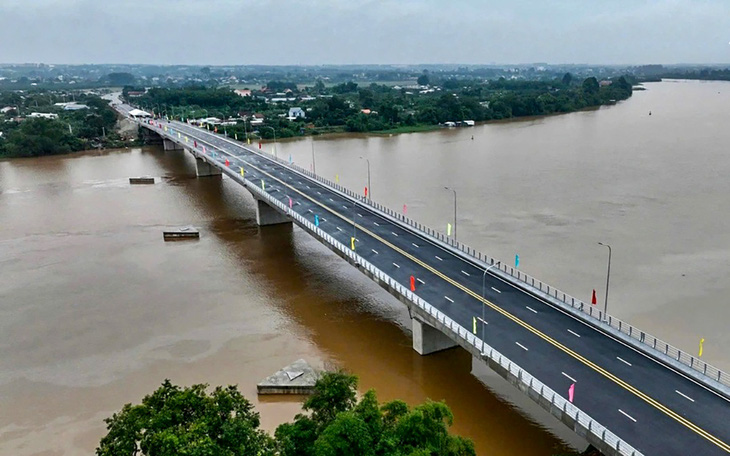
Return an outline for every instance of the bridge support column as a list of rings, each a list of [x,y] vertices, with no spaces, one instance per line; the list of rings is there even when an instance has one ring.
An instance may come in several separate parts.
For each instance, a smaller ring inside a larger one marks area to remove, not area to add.
[[[458,345],[439,330],[416,318],[412,318],[412,327],[413,349],[421,355],[426,355],[451,348],[455,347]]]
[[[172,150],[181,150],[184,148],[175,142],[166,138],[163,138],[163,147],[165,151]]]
[[[219,176],[223,174],[220,169],[212,165],[203,159],[196,157],[196,173],[197,177]]]
[[[276,210],[260,199],[256,199],[257,206],[256,209],[256,218],[258,226],[264,226],[288,223],[292,224],[292,220],[283,214]]]

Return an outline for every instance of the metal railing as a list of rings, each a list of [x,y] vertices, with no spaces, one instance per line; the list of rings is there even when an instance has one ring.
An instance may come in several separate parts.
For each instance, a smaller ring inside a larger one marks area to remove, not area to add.
[[[683,351],[652,335],[608,314],[604,315],[602,311],[519,270],[502,263],[496,268],[533,293],[547,296],[566,307],[576,311],[585,319],[595,326],[606,325],[627,336],[632,341],[637,342],[641,348],[653,350],[681,363],[697,373],[730,388],[730,374],[688,353]],[[495,264],[497,260],[466,245],[441,232],[414,221],[405,215],[373,201],[311,171],[282,159],[255,150],[251,147],[244,146],[247,150],[266,159],[274,161],[356,200],[361,204],[365,205],[409,226],[431,238],[447,245],[474,259],[489,265]],[[227,138],[225,139],[238,146],[242,146]]]

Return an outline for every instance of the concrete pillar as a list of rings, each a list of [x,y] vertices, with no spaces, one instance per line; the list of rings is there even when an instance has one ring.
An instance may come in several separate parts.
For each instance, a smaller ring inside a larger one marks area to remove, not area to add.
[[[220,176],[222,173],[220,169],[212,165],[205,160],[200,158],[196,158],[196,175],[199,177],[216,176]]]
[[[426,355],[447,349],[452,348],[458,345],[443,333],[424,322],[421,321],[416,318],[412,318],[412,327],[413,349],[421,355]]]
[[[258,226],[263,226],[287,223],[292,223],[292,220],[285,215],[276,210],[263,201],[256,198],[257,207],[256,210],[256,217]]]
[[[182,150],[183,148],[182,146],[171,140],[164,138],[163,139],[163,144],[164,150],[168,151],[169,150]]]

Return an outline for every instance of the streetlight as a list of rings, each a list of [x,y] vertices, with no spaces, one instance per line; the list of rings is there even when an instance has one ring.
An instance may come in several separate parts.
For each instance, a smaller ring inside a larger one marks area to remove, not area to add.
[[[457,194],[455,189],[448,187],[444,187],[444,189],[453,191],[454,197],[454,240],[458,239],[457,238]]]
[[[274,128],[270,126],[262,125],[263,128],[269,128],[273,131],[274,137],[274,154],[278,159],[276,152],[276,132]]]
[[[498,267],[502,261],[497,261],[497,262],[487,267],[484,271],[483,276],[482,309],[482,354],[484,354],[483,348],[485,340],[485,324],[486,326],[485,317],[485,308],[486,306],[484,301],[486,300],[485,295],[485,289],[486,285],[485,281],[486,275],[489,270],[494,267]]]
[[[610,275],[611,261],[611,255],[612,251],[610,245],[600,242],[598,242],[599,245],[606,246],[609,252],[608,261],[607,276],[607,280],[605,297],[604,310],[604,320],[607,320],[607,307],[609,288]]]
[[[368,178],[368,193],[367,197],[371,200],[372,200],[372,191],[370,181],[370,164],[369,159],[368,159],[361,156],[358,158],[366,160],[367,164]]]

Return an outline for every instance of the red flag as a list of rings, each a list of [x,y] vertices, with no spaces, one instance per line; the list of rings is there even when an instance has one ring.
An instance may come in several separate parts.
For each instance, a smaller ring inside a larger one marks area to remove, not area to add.
[[[364,190],[364,194],[366,198],[368,194],[368,190],[367,185]]]
[[[410,285],[411,291],[415,291],[415,280],[414,276],[410,276]]]
[[[194,147],[197,148],[197,141],[194,141]]]
[[[217,127],[218,126],[214,127],[214,132],[217,133],[218,131]]]
[[[594,288],[593,290],[591,303],[594,305],[598,304],[597,303],[596,291]]]
[[[228,159],[225,160],[225,165],[228,166],[229,166],[230,163]]]
[[[261,149],[262,148],[262,144],[260,141],[258,144],[258,148]]]
[[[405,203],[403,206],[403,214],[405,215],[407,211],[407,207]]]

